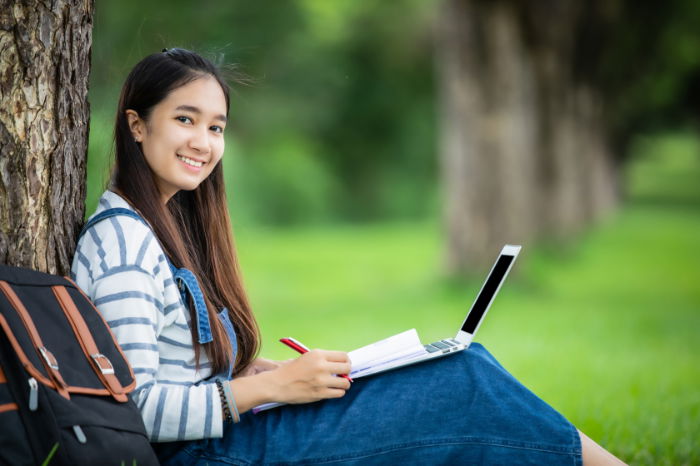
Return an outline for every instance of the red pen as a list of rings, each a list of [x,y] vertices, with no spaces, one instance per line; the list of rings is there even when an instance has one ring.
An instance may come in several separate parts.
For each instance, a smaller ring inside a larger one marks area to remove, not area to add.
[[[306,353],[310,351],[307,347],[300,342],[290,337],[285,338],[281,338],[280,341],[282,343],[293,349],[299,353],[302,354]],[[348,380],[348,381],[353,382],[352,378],[345,374],[338,374],[338,376],[342,377]]]

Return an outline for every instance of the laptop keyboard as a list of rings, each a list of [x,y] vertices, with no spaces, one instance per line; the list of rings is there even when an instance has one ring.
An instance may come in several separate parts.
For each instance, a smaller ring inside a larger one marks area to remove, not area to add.
[[[424,346],[425,350],[430,353],[439,351],[448,352],[452,350],[455,347],[460,345],[460,343],[453,339],[444,339],[446,340],[441,340]]]

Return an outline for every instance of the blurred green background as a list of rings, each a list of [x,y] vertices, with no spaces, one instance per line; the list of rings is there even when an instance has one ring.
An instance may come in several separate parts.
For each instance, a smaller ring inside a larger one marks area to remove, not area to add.
[[[274,359],[294,356],[276,339],[290,335],[314,347],[349,350],[415,326],[425,341],[451,334],[461,321],[487,270],[477,267],[458,278],[445,269],[446,241],[443,183],[440,174],[440,129],[435,31],[440,27],[440,1],[410,0],[379,2],[303,0],[291,2],[200,1],[97,2],[94,23],[90,100],[92,112],[88,166],[87,214],[92,212],[109,176],[113,116],[120,87],[131,67],[145,55],[174,45],[194,49],[221,63],[238,63],[253,84],[235,86],[224,162],[231,213],[245,280],[263,332],[263,355]],[[626,461],[635,464],[700,464],[700,342],[700,249],[700,137],[697,130],[700,58],[699,9],[693,2],[676,0],[662,8],[653,2],[610,2],[617,16],[592,1],[580,24],[606,24],[597,55],[580,74],[599,89],[607,108],[605,121],[619,177],[617,209],[565,236],[544,234],[528,242],[477,337],[513,374],[595,440]]]

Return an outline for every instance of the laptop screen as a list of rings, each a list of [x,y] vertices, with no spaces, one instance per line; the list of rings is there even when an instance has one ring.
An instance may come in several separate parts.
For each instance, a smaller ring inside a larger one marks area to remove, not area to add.
[[[470,334],[474,333],[491,302],[500,284],[503,280],[515,256],[509,255],[501,254],[498,259],[474,303],[462,327],[462,331]]]

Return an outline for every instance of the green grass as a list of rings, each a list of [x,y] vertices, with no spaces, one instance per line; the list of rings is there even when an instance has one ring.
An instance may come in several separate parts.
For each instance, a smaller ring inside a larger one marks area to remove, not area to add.
[[[522,382],[564,414],[583,431],[624,460],[636,464],[700,464],[697,440],[700,436],[700,272],[700,150],[696,139],[681,134],[639,141],[634,150],[638,156],[627,173],[629,199],[614,216],[559,249],[547,246],[524,250],[509,281],[500,294],[477,338]],[[293,336],[314,347],[348,350],[415,326],[426,341],[455,331],[480,284],[476,281],[458,285],[441,274],[442,236],[436,222],[268,230],[245,225],[236,234],[249,292],[263,331],[263,356],[285,359],[294,355],[276,340],[284,336]]]

